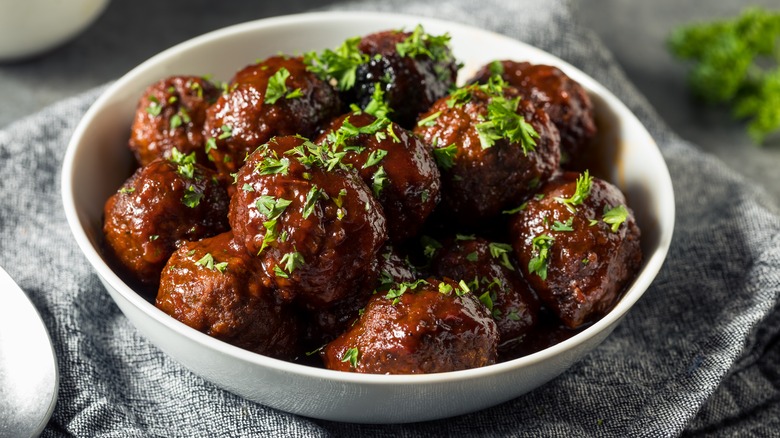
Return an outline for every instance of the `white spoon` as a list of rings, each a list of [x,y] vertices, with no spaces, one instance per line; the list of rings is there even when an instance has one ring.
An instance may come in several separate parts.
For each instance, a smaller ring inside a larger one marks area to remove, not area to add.
[[[47,424],[56,403],[58,388],[58,376],[56,359],[49,335],[38,312],[22,290],[4,270],[0,267],[0,437],[34,437],[39,435]]]

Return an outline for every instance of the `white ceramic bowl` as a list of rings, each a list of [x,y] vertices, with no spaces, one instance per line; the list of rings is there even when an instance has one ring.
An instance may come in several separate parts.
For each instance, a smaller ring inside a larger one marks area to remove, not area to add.
[[[37,0],[0,0],[0,61],[21,59],[30,56],[36,55],[64,43],[77,35],[91,24],[102,12],[108,4],[108,0],[69,0],[65,1]]]
[[[468,26],[431,19],[387,14],[339,12],[287,16],[251,22],[216,31],[178,45],[146,61],[117,81],[94,103],[76,129],[64,160],[62,186],[64,208],[75,239],[119,307],[143,335],[174,359],[201,376],[240,396],[285,411],[328,420],[371,423],[414,422],[452,416],[485,408],[517,397],[556,377],[604,340],[649,286],[662,265],[671,240],[674,218],[673,191],[668,171],[655,142],[634,115],[607,90],[585,74],[550,54],[509,38]],[[429,375],[365,375],[332,371],[285,362],[246,351],[209,337],[169,317],[133,291],[107,264],[100,254],[102,204],[129,175],[132,158],[126,144],[136,102],[147,85],[172,74],[214,74],[216,79],[227,80],[238,69],[258,59],[282,52],[294,54],[339,46],[345,38],[387,29],[412,28],[419,23],[431,34],[450,33],[455,56],[466,64],[460,78],[468,78],[477,68],[492,60],[507,58],[556,65],[581,84],[592,94],[602,133],[604,159],[614,164],[607,178],[618,185],[627,195],[642,230],[642,247],[645,258],[642,270],[623,298],[609,314],[576,336],[547,349],[522,358],[477,369]]]

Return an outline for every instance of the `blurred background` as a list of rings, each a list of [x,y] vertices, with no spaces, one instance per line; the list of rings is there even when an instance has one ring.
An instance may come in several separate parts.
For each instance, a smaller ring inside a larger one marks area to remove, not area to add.
[[[205,0],[112,0],[93,23],[67,43],[31,58],[12,61],[0,61],[0,129],[54,102],[116,79],[146,59],[173,45],[206,32],[233,24],[265,17],[302,12],[332,4],[336,0],[286,0],[282,2],[239,0],[220,2]],[[678,135],[721,158],[730,167],[764,187],[775,205],[780,205],[780,139],[758,147],[746,135],[743,123],[734,120],[726,107],[706,107],[691,96],[686,81],[687,65],[674,59],[666,49],[665,42],[670,32],[683,24],[737,16],[746,6],[755,5],[780,11],[780,0],[745,1],[741,0],[656,0],[647,2],[623,0],[588,0],[575,2],[575,14],[582,26],[592,29],[612,52],[616,61],[659,114]]]

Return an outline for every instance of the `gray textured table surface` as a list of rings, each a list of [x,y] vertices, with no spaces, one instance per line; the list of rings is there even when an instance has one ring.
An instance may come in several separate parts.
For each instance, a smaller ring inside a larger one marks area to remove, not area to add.
[[[177,43],[206,32],[235,23],[276,15],[300,12],[314,5],[325,5],[333,0],[287,0],[283,2],[234,1],[220,5],[204,0],[173,0],[162,2],[147,0],[113,0],[102,16],[82,34],[67,44],[42,56],[20,62],[0,65],[0,129],[11,123],[52,103],[117,78],[152,55]],[[673,28],[686,22],[736,15],[748,2],[740,0],[709,1],[705,0],[657,0],[650,2],[630,2],[622,0],[589,0],[580,4],[578,15],[582,24],[593,29],[601,36],[629,77],[674,131],[701,148],[718,156],[730,166],[766,189],[771,203],[780,204],[780,140],[761,148],[754,146],[744,132],[744,125],[732,120],[724,108],[702,108],[689,95],[685,80],[685,67],[673,59],[665,50],[664,39]],[[779,0],[764,0],[752,3],[780,9]]]

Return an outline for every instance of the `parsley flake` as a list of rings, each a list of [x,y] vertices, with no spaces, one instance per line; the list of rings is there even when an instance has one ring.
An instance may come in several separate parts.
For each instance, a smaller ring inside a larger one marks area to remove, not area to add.
[[[202,193],[192,185],[189,185],[185,191],[181,201],[186,206],[190,208],[194,208],[198,206],[204,194]]]
[[[625,205],[619,205],[619,206],[606,210],[603,216],[602,220],[606,223],[611,225],[612,232],[616,232],[622,223],[626,221],[628,217],[628,211]]]
[[[576,183],[575,192],[570,198],[555,197],[554,200],[566,206],[569,211],[574,212],[576,211],[576,206],[582,204],[589,195],[591,190],[593,177],[589,175],[588,169],[586,170],[577,178]]]
[[[358,363],[359,355],[359,351],[357,347],[353,347],[346,350],[342,357],[341,362],[349,362],[352,368],[356,368]]]
[[[532,249],[535,254],[533,258],[529,261],[528,266],[529,273],[533,274],[534,273],[538,275],[542,280],[546,280],[547,276],[547,272],[549,255],[549,250],[555,240],[550,235],[542,234],[533,238],[532,243]]]

